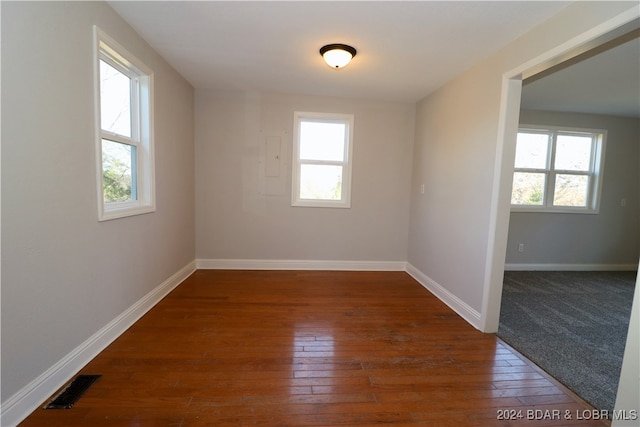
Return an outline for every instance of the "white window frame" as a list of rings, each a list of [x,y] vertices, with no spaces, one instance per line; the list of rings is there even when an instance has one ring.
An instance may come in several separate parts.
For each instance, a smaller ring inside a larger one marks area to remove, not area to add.
[[[94,79],[96,167],[98,211],[98,220],[103,221],[152,212],[156,211],[155,200],[154,140],[153,129],[153,71],[98,27],[94,25]],[[101,59],[131,79],[131,121],[132,133],[131,137],[116,134],[102,129],[101,122],[100,78],[100,63]],[[133,146],[136,150],[135,163],[132,167],[132,173],[135,177],[132,190],[133,201],[105,203],[104,198],[102,155],[102,139]]]
[[[545,169],[527,168],[514,168],[514,172],[545,173],[545,185],[542,205],[531,205],[511,204],[511,212],[518,212],[565,213],[590,214],[599,214],[600,203],[607,131],[602,129],[530,125],[521,125],[517,132],[529,132],[549,135],[546,164]],[[588,171],[562,170],[553,167],[555,161],[557,134],[563,134],[585,136],[592,136],[590,167]],[[569,206],[553,206],[556,174],[583,175],[588,176],[587,200],[585,207]]]
[[[351,208],[351,186],[354,120],[354,114],[325,113],[311,112],[294,112],[293,170],[292,177],[292,206],[305,207],[340,208]],[[300,159],[300,124],[304,121],[308,121],[332,123],[341,123],[346,125],[344,152],[343,161],[323,160],[312,160]],[[343,170],[342,179],[341,196],[341,200],[317,199],[304,199],[300,197],[300,182],[301,166],[304,165],[333,165],[342,166]]]

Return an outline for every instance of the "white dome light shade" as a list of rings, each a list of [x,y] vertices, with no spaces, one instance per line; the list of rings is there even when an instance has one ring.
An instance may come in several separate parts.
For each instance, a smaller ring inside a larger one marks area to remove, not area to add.
[[[321,47],[320,52],[326,63],[331,67],[335,69],[341,68],[347,65],[356,54],[356,49],[350,46],[342,44],[332,44]]]

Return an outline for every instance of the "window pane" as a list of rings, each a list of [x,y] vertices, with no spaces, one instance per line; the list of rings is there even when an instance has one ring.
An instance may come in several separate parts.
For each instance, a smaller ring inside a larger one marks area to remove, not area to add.
[[[586,207],[587,203],[588,175],[580,175],[558,174],[555,181],[554,206],[563,206]]]
[[[542,173],[535,173],[515,172],[514,175],[511,205],[543,205],[544,201],[544,191],[546,178],[546,174]]]
[[[545,134],[535,133],[519,132],[517,136],[516,149],[516,153],[515,168],[525,168],[546,169],[547,163],[547,157],[549,136]]]
[[[591,159],[592,137],[588,136],[565,135],[559,134],[557,137],[555,161],[555,169],[564,170],[587,171],[590,169]]]
[[[319,160],[344,161],[346,124],[342,123],[336,123],[301,121],[300,126],[300,159],[307,160]]]
[[[136,164],[136,147],[103,139],[102,144],[103,189],[104,202],[107,203],[132,201],[137,199],[135,194],[136,182],[135,166]]]
[[[100,90],[101,112],[101,128],[105,130],[128,137],[132,137],[131,124],[131,79],[107,63],[101,60],[100,63]]]
[[[300,199],[325,200],[341,200],[342,194],[342,166],[324,165],[301,165],[300,184]]]

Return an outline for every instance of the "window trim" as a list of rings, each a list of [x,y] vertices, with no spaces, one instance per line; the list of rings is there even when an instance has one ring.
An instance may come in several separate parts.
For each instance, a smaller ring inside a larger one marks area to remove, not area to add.
[[[550,138],[546,165],[546,169],[526,168],[518,168],[514,166],[514,173],[519,172],[546,173],[544,193],[544,205],[523,205],[511,204],[511,212],[548,213],[598,214],[600,205],[607,134],[607,130],[602,129],[582,128],[567,126],[549,126],[521,124],[518,129],[518,133],[527,131],[539,133],[546,133]],[[555,159],[557,133],[583,135],[587,134],[595,137],[591,149],[590,168],[588,172],[571,170],[553,169],[553,163]],[[553,206],[553,199],[555,188],[555,179],[558,174],[585,175],[589,177],[587,200],[586,207],[564,206]]]
[[[94,77],[94,112],[96,177],[98,220],[103,221],[153,212],[156,210],[155,199],[155,184],[154,129],[154,76],[152,70],[97,26],[94,26]],[[100,66],[101,59],[132,79],[133,84],[132,93],[132,138],[104,130],[101,125]],[[102,139],[136,147],[135,168],[132,172],[135,176],[135,188],[131,189],[135,196],[135,200],[124,202],[104,203],[104,196],[102,153]]]
[[[306,112],[295,111],[294,114],[294,126],[292,182],[292,200],[291,205],[297,207],[351,208],[351,202],[352,164],[353,148],[354,114]],[[344,161],[300,160],[300,123],[305,120],[309,121],[332,122],[330,121],[345,123],[347,127],[345,146]],[[311,199],[300,199],[300,180],[301,166],[304,164],[314,164],[339,165],[343,166],[341,200],[331,200],[323,199],[319,200]]]

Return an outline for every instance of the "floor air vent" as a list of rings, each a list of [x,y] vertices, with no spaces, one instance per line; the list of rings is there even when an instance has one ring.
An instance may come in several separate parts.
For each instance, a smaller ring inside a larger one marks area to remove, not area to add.
[[[79,375],[70,383],[43,408],[48,409],[70,409],[88,389],[95,381],[101,377],[101,375]]]

